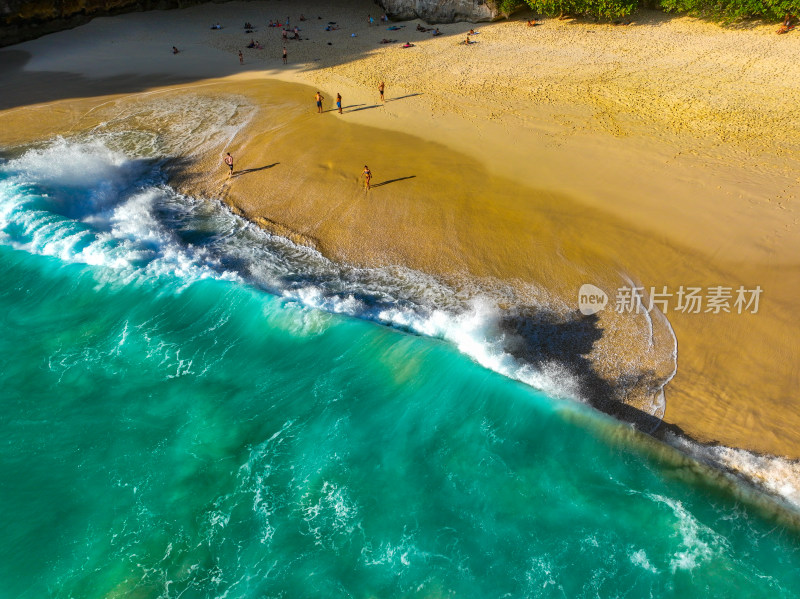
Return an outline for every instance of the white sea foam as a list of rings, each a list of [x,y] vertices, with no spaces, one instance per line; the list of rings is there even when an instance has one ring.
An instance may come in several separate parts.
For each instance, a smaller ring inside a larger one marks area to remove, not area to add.
[[[137,275],[142,277],[166,275],[184,278],[187,282],[208,277],[234,279],[238,276],[221,268],[218,259],[205,249],[186,246],[156,213],[166,210],[177,194],[160,184],[157,166],[150,161],[132,160],[95,142],[77,144],[60,139],[46,147],[33,149],[3,167],[5,179],[0,182],[0,226],[7,244],[33,253],[58,257],[67,262],[79,262],[123,271],[123,276]]]
[[[28,151],[0,167],[0,242],[29,252],[99,266],[107,280],[125,283],[146,281],[155,277],[172,277],[185,287],[203,278],[244,281],[305,307],[354,316],[449,342],[483,366],[554,396],[582,400],[578,381],[565,365],[552,361],[534,365],[523,363],[506,351],[499,321],[504,313],[497,305],[509,299],[499,285],[490,296],[478,292],[453,289],[430,275],[400,267],[361,269],[332,262],[317,252],[268,233],[232,214],[217,203],[180,196],[164,184],[159,162],[152,158],[133,158],[96,140],[80,141],[60,139]],[[672,444],[706,463],[731,471],[800,508],[800,467],[798,463],[722,447],[706,448],[676,437]],[[295,333],[312,335],[327,323],[312,319]],[[132,145],[145,147],[152,157],[150,138],[134,131]],[[124,133],[116,130],[112,135],[115,147],[128,147]],[[652,405],[653,414],[660,417],[664,408],[662,392]],[[672,356],[677,361],[677,347],[669,323],[659,314],[675,345]],[[174,375],[185,374],[191,365],[179,361]],[[648,329],[652,335],[654,321],[648,321]]]
[[[689,571],[723,553],[727,550],[727,541],[716,533],[710,528],[699,522],[684,506],[682,502],[668,497],[648,493],[646,496],[655,501],[667,506],[672,512],[675,518],[675,537],[680,541],[680,547],[672,556],[670,562],[670,569],[674,573],[678,570],[685,570]]]
[[[393,572],[397,573],[420,559],[428,559],[430,555],[421,551],[416,545],[414,535],[404,531],[398,543],[394,544],[388,541],[382,542],[376,547],[369,540],[365,541],[360,552],[363,564],[367,566],[389,566]]]
[[[98,141],[106,146],[131,156],[144,157],[156,157],[188,153],[195,155],[206,155],[220,153],[250,121],[257,110],[246,98],[233,95],[202,96],[194,93],[171,95],[156,93],[151,95],[142,94],[137,101],[127,103],[109,119],[99,124],[84,135],[78,137],[78,141]]]
[[[794,510],[800,510],[800,461],[767,455],[761,455],[745,450],[718,445],[710,446],[695,443],[684,437],[668,434],[666,439],[669,444],[698,460],[713,467],[730,473],[779,499]]]
[[[644,549],[640,549],[632,552],[627,555],[632,563],[652,573],[658,573],[658,569],[650,562]]]
[[[25,179],[68,192],[73,189],[85,189],[87,199],[106,198],[113,199],[121,188],[128,186],[141,177],[143,173],[142,162],[132,160],[122,153],[111,150],[100,141],[92,141],[76,144],[63,138],[58,138],[51,143],[45,146],[29,150],[21,157],[12,161],[8,168],[15,170]],[[88,210],[96,209],[98,204],[84,207]]]

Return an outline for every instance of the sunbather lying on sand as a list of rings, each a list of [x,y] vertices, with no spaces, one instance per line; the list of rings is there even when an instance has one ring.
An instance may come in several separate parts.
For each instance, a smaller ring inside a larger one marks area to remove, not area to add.
[[[414,45],[409,42],[408,42],[401,47],[406,48],[414,47]]]
[[[794,29],[792,22],[795,16],[787,13],[782,24],[776,33],[781,34],[785,34]]]

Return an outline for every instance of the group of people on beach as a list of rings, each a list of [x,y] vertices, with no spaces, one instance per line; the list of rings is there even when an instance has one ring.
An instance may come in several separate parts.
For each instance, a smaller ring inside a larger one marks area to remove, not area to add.
[[[289,18],[288,15],[284,23],[270,20],[268,27],[283,27],[283,37],[286,41],[288,34]],[[366,164],[362,173],[365,184],[365,189],[369,191],[372,175],[371,171]],[[318,90],[315,95],[316,108],[319,114],[324,112],[322,104],[325,98]],[[230,153],[226,153],[224,160],[229,169],[229,178],[234,174],[233,159]],[[378,86],[379,98],[381,103],[385,103],[385,82],[381,81]],[[437,28],[424,28],[417,24],[417,29],[424,32],[432,31],[434,36],[441,35],[441,31]],[[343,114],[341,93],[336,94],[336,109],[339,114]],[[469,37],[478,34],[474,29],[470,29],[463,44],[468,45],[474,43]],[[246,47],[251,48],[263,48],[260,43],[251,38],[251,43]],[[285,45],[282,51],[283,64],[287,64],[288,54]],[[790,27],[792,16],[787,14],[783,27]],[[299,34],[299,28],[295,27],[293,31],[296,39],[300,39]],[[241,49],[238,53],[240,63],[244,64],[244,58]],[[388,22],[388,18],[385,14],[381,16],[381,21]],[[251,29],[252,25],[246,21],[245,28]],[[403,47],[414,47],[412,43],[408,42]],[[374,18],[368,16],[370,24],[374,24]],[[329,25],[325,30],[329,31],[335,29]],[[384,40],[379,43],[389,43],[394,40]],[[527,23],[531,25],[536,24],[535,20]],[[305,18],[301,15],[300,20],[304,22]],[[173,51],[177,54],[177,48],[173,47]],[[218,23],[214,28],[221,28]]]
[[[323,113],[322,103],[324,97],[318,90],[315,95],[315,100],[318,113]],[[381,102],[385,104],[385,99],[384,95],[385,91],[385,82],[382,80],[378,86],[379,97]],[[337,93],[336,102],[337,110],[339,114],[343,114],[342,109],[342,98],[340,93]]]
[[[383,13],[380,17],[380,22],[383,23],[389,22],[389,19],[386,13]],[[375,25],[377,24],[374,18],[373,18],[370,13],[367,18],[369,25]]]
[[[227,152],[223,160],[224,164],[229,168],[229,172],[228,176],[229,178],[233,176],[234,168],[234,160],[230,152]],[[372,177],[371,171],[366,164],[362,172],[362,176],[365,182],[365,191],[369,191]]]
[[[234,161],[230,152],[227,152],[223,160],[224,164],[229,168],[228,178],[233,177],[234,167]],[[321,114],[324,112],[323,105],[324,96],[318,90],[315,95],[315,101],[317,109],[317,113]],[[366,164],[362,173],[365,183],[365,190],[369,191],[372,174],[368,166]],[[385,103],[385,82],[381,81],[378,86],[379,98],[381,103]],[[336,94],[336,106],[338,114],[343,114],[342,105],[342,97],[340,93]],[[284,47],[284,63],[286,58],[286,50]]]
[[[298,27],[294,27],[292,30],[285,28],[282,31],[282,40],[288,40],[292,39],[296,40],[301,41],[302,39],[300,35],[300,30]]]
[[[289,28],[290,18],[288,15],[283,23],[278,20],[270,20],[267,27],[282,27],[282,38],[284,43],[290,40],[302,40],[299,27]],[[416,30],[422,32],[431,32],[434,37],[442,35],[442,31],[437,27],[427,28],[417,23]],[[246,48],[251,49],[264,49],[263,45],[258,41],[252,38]],[[469,45],[476,43],[469,37],[479,33],[471,28],[465,40],[459,43]],[[329,22],[324,30],[329,32],[341,29],[335,22]],[[247,33],[252,33],[254,29],[253,24],[248,21],[243,25]],[[390,44],[399,41],[395,39],[383,38],[377,43],[382,44]],[[286,47],[284,45],[282,53],[283,64],[287,64],[288,60]],[[244,65],[244,56],[241,49],[238,53],[240,64]],[[416,45],[408,41],[400,47],[405,48],[412,48]],[[385,13],[379,18],[383,22],[390,22],[388,17]],[[388,27],[391,30],[399,30],[406,25]],[[368,14],[369,23],[374,24],[374,19]],[[300,21],[306,21],[305,17],[301,14]],[[222,28],[218,23],[211,28]],[[173,47],[173,52],[178,53],[177,48]],[[351,37],[357,37],[354,32]]]
[[[299,28],[295,27],[293,31],[294,38],[288,38],[289,16],[283,24],[277,21],[270,20],[268,27],[283,27],[283,39],[301,39],[299,35]],[[366,190],[369,190],[372,177],[371,171],[366,164],[362,173]],[[324,113],[323,104],[324,97],[318,90],[314,96],[318,114]],[[233,176],[233,158],[230,153],[226,153],[224,160],[229,169],[229,177]],[[381,103],[385,103],[385,82],[381,81],[378,86],[379,98]],[[417,24],[417,29],[424,32],[432,32],[433,36],[441,35],[439,28],[424,28]],[[336,107],[338,114],[343,114],[341,93],[336,94]],[[471,44],[470,36],[478,33],[471,28],[463,44]],[[246,47],[261,49],[261,44],[251,38],[251,43]],[[283,64],[287,64],[288,56],[285,45],[282,52]],[[325,31],[332,31],[338,28],[335,23],[329,23]],[[241,49],[238,53],[240,63],[244,65],[244,58]],[[413,43],[407,42],[401,47],[407,48],[414,47]],[[381,22],[388,22],[388,18],[385,14],[381,16]],[[396,40],[389,40],[385,39],[378,43],[390,43]],[[375,24],[371,14],[368,18],[370,24]],[[244,26],[249,29],[253,26],[248,22]],[[301,15],[300,20],[304,22],[305,18]]]

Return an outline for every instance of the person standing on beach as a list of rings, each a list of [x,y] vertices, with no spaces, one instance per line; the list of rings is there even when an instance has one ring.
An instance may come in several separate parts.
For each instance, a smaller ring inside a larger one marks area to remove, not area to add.
[[[381,81],[378,87],[379,92],[380,96],[380,100],[381,102],[385,102],[384,98],[384,94],[385,86],[384,81]]]
[[[319,91],[317,91],[315,96],[318,114],[323,112],[322,105],[322,101],[324,98]]]
[[[234,166],[233,165],[233,158],[229,152],[225,155],[224,162],[229,168],[229,177],[233,176],[232,175]]]
[[[286,47],[283,47],[282,60],[283,58],[283,64],[287,64],[287,52]]]
[[[366,164],[362,173],[363,176],[365,180],[365,190],[369,192],[370,186],[370,182],[372,177],[372,173],[367,165]]]
[[[341,95],[337,92],[336,103],[337,108],[339,114],[342,114],[342,100]]]
[[[244,64],[243,54],[241,50],[239,50],[238,55],[240,64]]]

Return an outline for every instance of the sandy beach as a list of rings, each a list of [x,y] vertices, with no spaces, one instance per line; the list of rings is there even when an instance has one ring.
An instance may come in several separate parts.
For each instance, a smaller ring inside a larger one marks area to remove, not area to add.
[[[797,110],[800,82],[790,75],[800,48],[798,34],[775,36],[776,24],[729,29],[694,19],[644,11],[628,26],[545,19],[538,28],[524,25],[525,13],[497,23],[440,25],[441,37],[416,31],[417,21],[369,27],[366,16],[380,14],[377,5],[356,0],[341,8],[315,2],[292,3],[289,16],[304,40],[282,42],[279,29],[264,26],[268,20],[286,17],[287,6],[277,1],[220,4],[95,19],[88,25],[1,50],[0,145],[8,150],[55,135],[133,126],[162,133],[174,156],[173,183],[184,193],[224,200],[232,209],[269,230],[315,248],[332,259],[360,266],[399,265],[433,274],[475,296],[490,296],[513,316],[507,324],[515,333],[522,316],[543,308],[561,323],[575,322],[579,287],[588,282],[607,292],[611,304],[591,322],[598,335],[587,348],[577,336],[570,356],[588,360],[599,379],[612,382],[633,408],[647,411],[645,395],[666,380],[664,421],[697,440],[800,459],[797,322],[800,166]],[[219,136],[193,141],[191,129],[183,130],[181,104],[190,98],[236,98],[241,109],[223,117],[228,126]],[[626,285],[665,293],[664,317],[615,313],[616,290]],[[680,288],[728,289],[727,310],[676,311]],[[738,290],[762,289],[757,310],[733,304]],[[228,181],[220,157],[229,150],[236,158],[236,176]],[[374,174],[373,189],[365,194],[359,176],[366,162]],[[313,100],[315,90],[323,93],[325,114],[317,115]],[[386,81],[386,103],[380,103],[376,86]],[[471,27],[478,32],[469,46],[460,43]],[[334,112],[336,93],[343,95],[343,115]],[[246,20],[258,26],[252,35],[241,29]],[[286,44],[289,60],[284,67],[280,53]],[[245,48],[252,37],[265,48]]]

